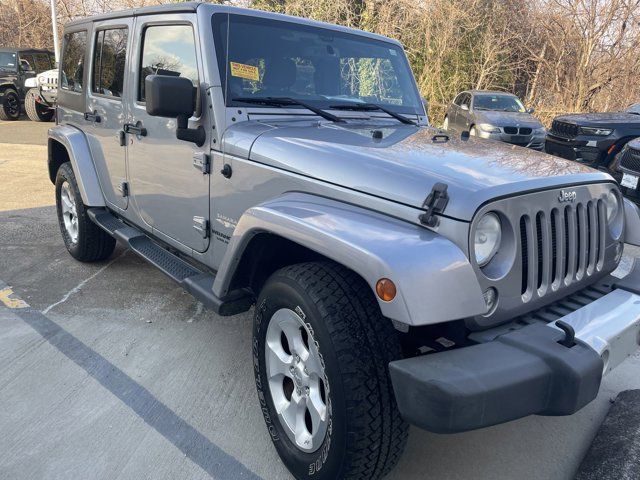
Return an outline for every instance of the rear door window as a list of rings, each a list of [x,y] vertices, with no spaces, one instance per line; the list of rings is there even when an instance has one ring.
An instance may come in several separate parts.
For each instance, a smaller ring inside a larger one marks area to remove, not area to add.
[[[92,92],[99,94],[117,98],[122,97],[124,82],[124,75],[126,63],[126,53],[128,33],[127,28],[115,28],[113,29],[101,30],[97,32],[95,44],[93,63]]]
[[[84,58],[87,40],[87,31],[81,31],[66,34],[64,38],[64,44],[62,62],[60,85],[62,89],[74,92],[83,92]]]

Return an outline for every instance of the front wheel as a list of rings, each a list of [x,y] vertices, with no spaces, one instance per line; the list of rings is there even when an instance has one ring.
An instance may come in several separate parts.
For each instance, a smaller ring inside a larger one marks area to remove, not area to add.
[[[0,99],[0,120],[10,121],[17,120],[20,116],[20,100],[16,91],[11,89],[7,89],[9,90],[5,90],[4,95]]]
[[[269,433],[281,459],[297,479],[379,479],[395,466],[405,446],[408,428],[398,411],[388,371],[388,363],[402,356],[397,334],[390,321],[382,316],[370,287],[353,272],[330,262],[313,262],[285,267],[271,276],[260,293],[255,313],[253,350],[256,382],[258,396]]]
[[[103,260],[109,257],[114,250],[116,242],[114,238],[109,235],[92,222],[83,203],[74,173],[70,163],[67,162],[60,166],[56,177],[55,190],[57,213],[60,229],[65,245],[70,254],[76,259],[83,262],[93,262]]]
[[[38,122],[48,122],[52,120],[55,114],[54,110],[39,102],[39,91],[35,88],[28,90],[25,96],[25,110],[30,120]]]

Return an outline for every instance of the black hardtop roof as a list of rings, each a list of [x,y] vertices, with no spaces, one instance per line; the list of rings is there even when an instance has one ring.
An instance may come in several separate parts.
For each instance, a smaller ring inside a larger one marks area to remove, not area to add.
[[[130,9],[121,10],[80,18],[69,22],[64,26],[70,26],[77,25],[110,19],[153,14],[189,12],[195,12],[199,5],[205,2],[184,2],[156,5]]]
[[[292,21],[297,23],[316,26],[351,33],[401,45],[397,40],[387,37],[369,32],[313,20],[254,9],[232,6],[225,4],[219,4],[197,1],[176,3],[157,5],[111,12],[77,19],[69,22],[65,26],[65,28],[81,26],[105,20],[157,14],[174,13],[194,13],[199,7],[206,8],[211,12],[230,13],[242,14],[282,20]]]

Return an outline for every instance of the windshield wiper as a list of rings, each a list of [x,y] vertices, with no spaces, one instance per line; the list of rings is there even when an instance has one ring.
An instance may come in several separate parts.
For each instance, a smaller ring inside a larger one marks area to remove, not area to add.
[[[293,98],[283,97],[236,97],[231,100],[242,102],[281,107],[291,105],[299,105],[328,120],[334,122],[343,123],[345,120],[321,109],[308,104],[308,103]]]
[[[380,105],[372,103],[348,103],[350,104],[333,105],[328,108],[339,110],[366,111],[381,111],[389,115],[404,124],[416,125],[418,123]]]

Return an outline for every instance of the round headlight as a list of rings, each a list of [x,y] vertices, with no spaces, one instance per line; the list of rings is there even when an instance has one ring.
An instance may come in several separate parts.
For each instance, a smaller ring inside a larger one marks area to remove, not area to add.
[[[477,264],[481,267],[487,264],[497,252],[501,242],[501,225],[498,216],[494,213],[486,213],[477,224],[474,235],[474,251]]]
[[[611,189],[604,199],[604,201],[606,208],[606,215],[607,223],[610,223],[617,217],[619,209],[619,203],[618,196]]]

